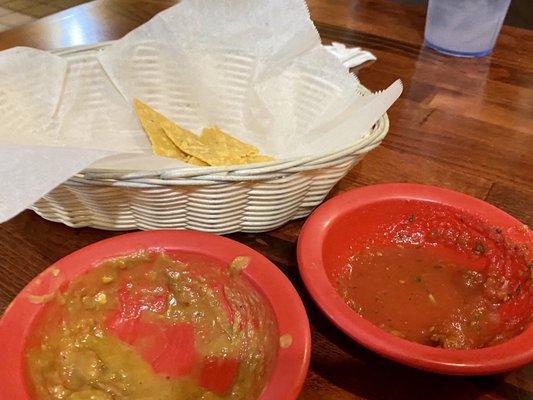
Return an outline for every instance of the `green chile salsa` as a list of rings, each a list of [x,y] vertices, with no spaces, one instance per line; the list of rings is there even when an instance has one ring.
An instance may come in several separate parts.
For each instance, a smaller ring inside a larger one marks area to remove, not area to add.
[[[351,246],[349,252],[331,273],[330,278],[345,301],[354,311],[377,326],[399,337],[426,345],[455,349],[474,349],[498,344],[524,331],[531,321],[533,308],[532,267],[530,254],[531,232],[524,226],[524,243],[518,244],[510,243],[500,228],[488,226],[481,221],[450,208],[422,203],[410,206],[406,200],[398,217],[389,218],[389,223],[378,226],[373,235]]]
[[[229,267],[195,255],[181,254],[177,257],[167,253],[141,252],[134,255],[107,261],[79,277],[44,299],[47,303],[27,345],[26,364],[28,386],[35,400],[226,400],[257,399],[266,383],[276,354],[278,335],[273,312],[266,301],[239,273],[249,260],[245,257],[237,257]]]

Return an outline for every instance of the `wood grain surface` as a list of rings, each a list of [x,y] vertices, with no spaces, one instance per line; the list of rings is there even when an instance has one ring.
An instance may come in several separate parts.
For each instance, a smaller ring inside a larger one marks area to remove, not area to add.
[[[308,0],[310,11],[324,42],[337,41],[371,50],[379,59],[356,71],[363,84],[374,90],[381,89],[400,77],[406,86],[403,95],[390,111],[391,129],[382,145],[372,152],[343,179],[332,192],[331,196],[358,186],[387,182],[418,182],[451,188],[488,201],[531,226],[533,222],[533,31],[504,26],[493,55],[480,59],[461,59],[444,56],[423,47],[424,9],[383,0]],[[310,370],[300,400],[393,399],[428,399],[533,400],[533,365],[509,373],[487,377],[452,377],[428,373],[405,367],[375,355],[350,340],[327,320],[309,298],[298,275],[295,257],[295,244],[303,221],[295,221],[275,231],[264,234],[235,234],[229,236],[265,254],[289,276],[304,300],[312,326],[313,350]],[[50,49],[117,39],[175,1],[160,0],[97,0],[0,34],[0,50],[19,45]],[[74,229],[42,219],[32,212],[27,211],[0,226],[0,313],[4,310],[20,289],[37,274],[58,259],[86,245],[119,234],[90,228]]]

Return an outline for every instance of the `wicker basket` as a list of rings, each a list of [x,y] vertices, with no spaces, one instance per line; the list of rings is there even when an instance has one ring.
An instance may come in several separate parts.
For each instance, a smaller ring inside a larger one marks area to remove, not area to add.
[[[287,160],[261,165],[226,167],[209,167],[144,171],[117,171],[90,169],[81,172],[50,192],[30,208],[46,219],[63,223],[72,227],[92,227],[109,230],[156,229],[191,229],[224,234],[238,231],[245,232],[261,232],[274,229],[293,219],[305,217],[319,204],[338,181],[371,150],[379,145],[387,133],[389,125],[387,115],[383,115],[370,132],[361,140],[341,150],[326,155]],[[107,43],[96,46],[67,49],[56,53],[70,60],[82,54],[94,53]],[[368,92],[362,85],[360,91]]]

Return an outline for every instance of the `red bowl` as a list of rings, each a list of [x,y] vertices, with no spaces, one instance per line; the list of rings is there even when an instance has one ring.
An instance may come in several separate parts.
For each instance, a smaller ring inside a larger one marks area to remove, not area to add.
[[[411,203],[415,206],[423,202],[429,207],[445,206],[485,222],[490,226],[498,227],[512,242],[532,244],[531,231],[517,220],[492,205],[464,194],[436,187],[414,184],[383,184],[355,189],[331,199],[318,208],[307,220],[299,237],[297,254],[300,272],[308,291],[329,319],[349,336],[366,347],[386,357],[410,366],[435,372],[459,375],[479,375],[503,372],[533,362],[533,327],[531,323],[522,334],[495,346],[470,350],[451,350],[431,347],[402,339],[388,333],[364,319],[352,310],[338,293],[328,277],[333,259],[343,259],[350,251],[347,238],[351,238],[351,243],[357,243],[358,238],[369,233],[381,222],[400,212],[398,205]],[[366,212],[371,207],[375,210],[373,214]]]
[[[26,340],[30,333],[30,327],[45,305],[31,303],[28,299],[28,295],[38,295],[48,293],[52,287],[57,286],[57,272],[51,268],[59,270],[64,282],[68,282],[91,268],[105,259],[132,253],[140,249],[178,251],[198,254],[228,264],[237,256],[250,256],[251,262],[242,273],[268,301],[273,309],[280,335],[291,335],[293,339],[292,345],[287,348],[279,348],[272,372],[265,388],[259,399],[264,400],[296,399],[301,389],[308,369],[310,357],[310,329],[305,309],[298,294],[290,282],[280,270],[262,255],[248,247],[232,240],[210,234],[188,231],[152,231],[127,234],[98,242],[81,249],[65,257],[54,264],[29,283],[19,294],[7,309],[0,322],[0,342],[3,348],[0,366],[0,382],[2,382],[2,399],[30,400],[24,377],[23,353]]]

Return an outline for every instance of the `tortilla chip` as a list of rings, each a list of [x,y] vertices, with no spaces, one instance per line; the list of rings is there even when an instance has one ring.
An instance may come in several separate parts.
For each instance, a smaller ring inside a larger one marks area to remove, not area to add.
[[[203,166],[209,165],[214,166],[224,166],[273,161],[272,157],[261,155],[256,147],[243,142],[222,131],[216,126],[204,129],[200,137],[176,124],[166,117],[135,98],[134,104],[137,115],[152,144],[152,148],[155,154],[178,159],[186,162],[192,165]]]
[[[199,140],[198,136],[191,132],[179,126],[170,120],[163,116],[164,120],[161,121],[160,126],[175,145],[179,147],[179,143],[185,140],[195,141]]]
[[[250,163],[259,163],[275,161],[275,158],[266,155],[256,154],[258,155],[253,155],[246,157],[247,162]]]
[[[211,128],[204,128],[200,137],[201,142],[211,147],[218,147],[229,153],[233,153],[241,157],[258,154],[259,150],[255,146],[245,143],[222,131],[217,125]]]
[[[187,164],[188,163],[192,165],[201,166],[210,166],[207,163],[195,157],[190,156],[187,160]]]
[[[136,99],[134,101],[134,105],[137,116],[151,143],[154,154],[162,156],[174,158],[185,161],[187,158],[186,154],[179,149],[168,137],[160,126],[159,121],[166,118],[147,105]]]
[[[228,152],[223,149],[205,145],[197,139],[185,139],[178,142],[174,142],[183,152],[197,158],[206,163],[212,166],[225,166],[229,165],[242,164],[246,162],[245,159],[234,154]]]

